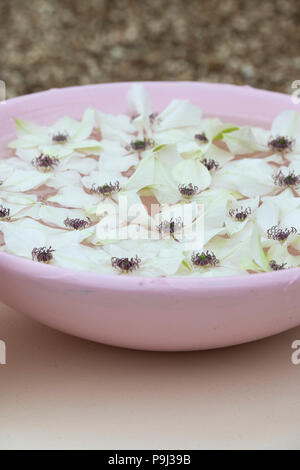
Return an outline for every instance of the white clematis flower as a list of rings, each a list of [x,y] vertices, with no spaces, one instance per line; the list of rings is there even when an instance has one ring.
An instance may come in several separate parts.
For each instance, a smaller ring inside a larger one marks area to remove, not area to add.
[[[80,230],[84,229],[88,227],[92,230],[91,226],[96,220],[89,215],[91,214],[87,215],[86,211],[79,209],[67,209],[62,207],[58,207],[46,204],[42,202],[38,202],[31,207],[31,208],[27,210],[26,215],[34,219],[42,222],[49,225],[70,230]]]
[[[286,188],[291,188],[296,194],[300,195],[300,157],[298,161],[293,161],[289,166],[285,166],[278,168],[274,171],[273,178],[274,183],[279,191]]]
[[[294,111],[289,110],[281,113],[274,119],[270,131],[254,127],[245,127],[235,132],[224,136],[224,140],[233,154],[246,154],[258,152],[271,152],[276,155],[283,157],[289,160],[300,160],[300,114]]]
[[[227,235],[231,236],[240,231],[244,229],[245,226],[255,220],[255,215],[260,203],[260,197],[251,198],[240,200],[232,200],[229,206],[227,215],[225,219],[226,231]]]
[[[261,231],[262,237],[262,243],[264,247],[271,248],[274,250],[286,250],[291,247],[299,251],[300,247],[300,198],[294,197],[290,189],[288,189],[277,196],[274,196],[262,198],[262,204],[257,211],[256,217],[258,225]]]
[[[189,134],[189,139],[179,144],[178,147],[179,152],[185,157],[187,157],[199,154],[207,163],[212,161],[215,162],[215,168],[223,166],[235,156],[220,146],[216,145],[217,142],[221,142],[225,134],[227,134],[235,131],[239,128],[231,124],[226,124],[216,118],[207,118],[202,121],[200,127],[195,132]]]
[[[135,276],[172,276],[176,274],[185,256],[180,251],[174,241],[170,240],[161,240],[157,241],[145,240],[124,240],[117,244],[108,245],[104,246],[104,250],[110,257],[111,272],[119,274],[129,274]]]
[[[174,204],[181,199],[188,198],[197,194],[208,187],[211,181],[211,177],[209,172],[199,159],[196,158],[187,160],[183,160],[180,156],[175,145],[166,145],[148,154],[146,158],[139,164],[135,173],[130,177],[126,186],[127,190],[133,190],[138,191],[146,189],[152,193],[160,203]],[[191,195],[189,196],[189,188],[191,188]]]
[[[202,113],[200,109],[194,105],[190,104],[188,100],[181,100],[173,99],[170,103],[163,111],[159,113],[153,112],[150,98],[142,85],[138,84],[134,84],[128,94],[127,98],[129,110],[133,117],[132,124],[138,133],[154,140],[158,145],[169,144],[175,144],[192,129],[196,130],[199,126],[202,118]]]
[[[55,264],[55,258],[57,253],[63,252],[65,248],[72,245],[78,247],[79,243],[85,239],[90,235],[89,229],[78,231],[68,231],[59,229],[51,228],[29,218],[24,218],[11,223],[0,222],[0,229],[4,235],[6,250],[10,253],[37,261],[42,262],[47,262]]]
[[[265,271],[269,270],[269,265],[263,250],[258,227],[253,223],[247,225],[244,230],[239,232],[230,239],[217,236],[212,239],[205,247],[198,252],[194,251],[187,254],[190,268],[194,272],[206,277],[215,276],[245,274],[251,270],[256,271]]]
[[[16,154],[20,159],[20,167],[25,161],[31,169],[35,169],[43,173],[50,173],[56,175],[61,172],[69,170],[76,171],[82,175],[86,175],[97,168],[98,164],[97,160],[75,153],[69,156],[60,159],[55,157],[42,154],[40,154],[34,149],[17,149]]]
[[[31,122],[19,119],[15,120],[18,139],[9,144],[9,148],[22,149],[35,149],[41,153],[58,158],[64,157],[70,155],[75,151],[86,153],[92,153],[101,149],[99,141],[89,139],[94,126],[94,116],[90,109],[86,111],[81,122],[67,117],[59,119],[54,125],[47,127],[38,125]]]
[[[46,183],[48,177],[46,174],[40,173],[33,169],[30,169],[27,164],[15,158],[4,160],[0,160],[0,196],[5,198],[4,194],[8,192],[16,193],[28,191],[39,187]]]

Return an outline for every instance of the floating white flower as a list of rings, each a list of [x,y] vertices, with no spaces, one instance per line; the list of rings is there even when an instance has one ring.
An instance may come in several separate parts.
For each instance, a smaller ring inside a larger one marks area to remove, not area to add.
[[[25,215],[30,217],[34,219],[45,223],[49,225],[70,230],[80,230],[85,229],[92,226],[92,225],[96,220],[86,213],[88,212],[81,209],[68,209],[61,207],[57,207],[52,205],[48,205],[42,202],[37,202],[36,204],[32,205],[30,209],[28,208]]]
[[[290,190],[288,189],[277,196],[273,196],[262,198],[262,204],[257,211],[256,216],[257,223],[261,231],[262,237],[262,242],[264,247],[275,247],[277,246],[300,248],[300,198],[295,198]]]
[[[119,274],[129,274],[135,276],[171,276],[176,274],[185,256],[180,251],[175,243],[171,240],[162,240],[156,241],[146,240],[125,240],[115,244],[103,246],[105,251],[110,257],[111,272]]]
[[[245,273],[251,270],[256,271],[265,271],[269,270],[269,265],[263,250],[260,238],[259,230],[255,224],[248,224],[243,231],[239,232],[230,239],[217,236],[212,239],[204,248],[197,252],[189,253],[191,270],[198,272],[202,275],[212,276],[206,273],[210,271],[217,271],[213,275],[217,274],[220,267],[222,275],[240,274]]]
[[[255,127],[244,127],[237,131],[224,136],[224,140],[233,154],[248,154],[258,152],[270,152],[290,160],[300,160],[300,114],[294,111],[288,110],[279,114],[274,120],[270,131]]]
[[[202,121],[200,128],[189,133],[188,139],[182,141],[178,146],[180,153],[187,157],[196,153],[200,155],[207,165],[209,169],[215,169],[223,166],[235,156],[229,152],[224,148],[217,144],[221,142],[226,134],[236,131],[239,128],[230,124],[226,124],[216,118],[207,118]]]
[[[190,104],[188,100],[172,100],[168,106],[160,113],[153,112],[150,98],[144,88],[138,84],[134,84],[128,94],[128,102],[129,110],[134,117],[132,123],[138,133],[143,134],[149,139],[153,139],[158,145],[167,144],[173,144],[178,142],[192,129],[197,129],[201,123],[202,113],[200,109],[194,105]]]
[[[17,193],[28,191],[39,187],[43,185],[47,181],[48,177],[46,174],[40,173],[34,169],[29,168],[27,164],[16,158],[9,159],[0,161],[0,197],[5,197],[4,194],[8,192]]]
[[[133,190],[137,191],[146,189],[152,193],[160,203],[164,203],[173,204],[184,198],[189,199],[197,194],[209,186],[211,181],[210,173],[198,158],[183,160],[180,156],[175,145],[166,145],[159,148],[150,153],[139,165],[136,171],[129,180],[126,186],[127,190]]]
[[[82,121],[78,121],[68,117],[61,118],[54,125],[47,127],[38,125],[31,122],[19,119],[15,120],[18,139],[9,144],[9,148],[22,149],[35,149],[44,154],[58,158],[64,157],[71,154],[75,151],[79,151],[85,153],[92,153],[101,149],[100,142],[89,138],[92,132],[94,125],[94,115],[89,109],[84,115]]]
[[[26,162],[29,166],[30,169],[35,169],[43,173],[48,173],[54,175],[54,176],[61,172],[69,170],[76,171],[82,175],[86,175],[97,168],[98,164],[97,160],[79,154],[73,153],[72,155],[62,158],[41,154],[34,149],[18,149],[15,154],[20,158],[22,162]],[[20,161],[19,165],[23,165]]]
[[[230,236],[244,229],[245,226],[252,221],[255,220],[255,214],[258,208],[260,200],[258,196],[257,198],[250,198],[241,200],[237,200],[231,201],[225,221],[226,229],[226,233]]]
[[[24,218],[10,223],[0,222],[0,230],[3,232],[6,246],[6,250],[10,253],[23,257],[31,259],[38,262],[55,264],[56,254],[62,251],[67,247],[74,245],[78,248],[79,243],[88,237],[90,233],[89,229],[78,231],[70,231],[52,228],[28,218]]]

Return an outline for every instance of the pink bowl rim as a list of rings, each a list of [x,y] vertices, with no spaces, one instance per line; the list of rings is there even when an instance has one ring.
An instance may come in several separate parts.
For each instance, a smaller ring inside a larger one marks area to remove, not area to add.
[[[36,263],[31,260],[8,253],[0,252],[0,266],[19,273],[37,280],[55,280],[59,279],[66,284],[99,289],[103,288],[115,291],[120,290],[132,291],[139,290],[154,290],[175,289],[180,291],[211,290],[225,290],[240,289],[245,290],[266,288],[289,284],[293,284],[300,276],[299,268],[294,268],[273,272],[205,278],[201,277],[193,278],[181,276],[167,277],[148,277],[129,275],[108,275],[95,272],[74,269]],[[199,85],[209,88],[227,88],[238,94],[254,94],[262,97],[287,99],[288,95],[272,91],[258,89],[245,85],[241,86],[229,84],[186,81],[142,81],[141,84],[154,86],[169,85],[183,85],[192,86]],[[137,82],[113,82],[51,89],[8,99],[4,105],[17,104],[51,94],[72,93],[77,90],[98,88],[129,85]],[[296,108],[292,104],[290,108]]]

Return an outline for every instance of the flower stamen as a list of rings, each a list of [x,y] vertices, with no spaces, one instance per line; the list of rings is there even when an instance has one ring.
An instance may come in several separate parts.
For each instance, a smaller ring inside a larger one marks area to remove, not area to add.
[[[196,134],[195,134],[194,138],[198,141],[203,144],[208,143],[209,141],[205,133],[203,132],[204,133]]]
[[[196,195],[200,193],[198,186],[196,186],[191,183],[187,184],[180,184],[178,187],[178,189],[181,195],[185,197],[191,197]]]
[[[36,168],[41,171],[47,172],[52,170],[56,167],[57,167],[59,163],[59,159],[54,157],[51,157],[47,155],[41,154],[40,156],[32,160],[32,165]]]
[[[278,264],[275,260],[271,260],[269,264],[270,268],[274,271],[277,271],[286,269],[286,267],[287,263]]]
[[[272,137],[270,139],[268,143],[268,146],[271,151],[282,153],[291,152],[293,151],[295,144],[295,139],[283,136],[277,136],[276,138]]]
[[[219,162],[218,164],[215,160],[211,159],[204,158],[202,161],[202,164],[206,167],[208,171],[215,170],[217,170],[219,167]]]
[[[42,263],[49,263],[53,258],[53,254],[52,254],[55,250],[50,246],[51,247],[46,247],[34,248],[32,251],[32,260],[35,261]]]
[[[53,135],[52,137],[52,141],[56,143],[60,143],[61,144],[66,143],[69,137],[69,135],[65,132],[58,132],[58,133]]]
[[[294,170],[289,172],[288,175],[284,175],[284,174],[281,169],[276,175],[273,175],[273,180],[275,185],[282,187],[291,187],[298,188],[300,184],[300,175],[296,175]]]
[[[162,121],[161,120],[159,117],[158,119],[159,113],[155,112],[149,115],[150,124],[153,125],[154,123],[158,123]]]
[[[234,218],[238,221],[242,222],[246,220],[246,219],[251,213],[252,212],[250,207],[248,207],[245,209],[244,210],[242,206],[240,209],[230,209],[229,211],[229,215],[233,218]]]
[[[111,196],[111,195],[116,193],[120,191],[121,190],[119,181],[117,181],[114,183],[110,182],[105,184],[101,186],[96,186],[94,183],[90,190],[93,193],[99,194],[105,197]]]
[[[69,228],[76,230],[84,229],[88,227],[90,223],[90,219],[88,217],[87,220],[76,218],[72,219],[68,218],[64,220],[64,225]]]
[[[203,252],[193,253],[191,260],[194,266],[198,267],[202,267],[215,266],[220,262],[216,257],[214,253],[209,251],[205,251],[207,252]]]
[[[147,150],[154,147],[155,143],[153,139],[145,138],[144,140],[140,140],[132,141],[129,146],[126,147],[127,150],[133,150],[138,152]]]
[[[279,241],[285,241],[291,234],[295,234],[297,233],[297,229],[294,227],[289,228],[291,229],[285,228],[286,229],[281,229],[277,226],[274,226],[267,230],[267,233],[268,239],[271,239]]]
[[[10,214],[10,210],[9,208],[5,208],[1,203],[0,208],[0,218],[3,219],[9,219]]]
[[[112,267],[121,271],[121,273],[127,273],[132,272],[140,267],[141,260],[136,254],[136,258],[124,258],[112,257],[111,259]]]

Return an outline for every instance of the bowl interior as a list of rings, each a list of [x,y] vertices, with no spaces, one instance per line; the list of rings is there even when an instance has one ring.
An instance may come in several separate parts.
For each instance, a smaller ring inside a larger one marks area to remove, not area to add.
[[[227,122],[237,123],[243,126],[247,124],[268,127],[276,115],[282,111],[288,109],[298,110],[297,105],[293,104],[290,96],[256,89],[246,86],[241,87],[232,85],[199,83],[195,82],[145,82],[144,85],[151,98],[154,111],[161,111],[173,99],[187,99],[202,109],[204,116],[211,116],[218,117]],[[4,158],[12,153],[7,148],[7,143],[15,137],[14,117],[35,121],[39,125],[49,125],[57,119],[66,115],[75,118],[81,118],[86,108],[90,106],[96,107],[105,112],[116,114],[127,112],[126,95],[132,83],[116,83],[112,84],[91,85],[61,89],[55,89],[12,99],[0,104],[0,158]],[[53,274],[58,270],[67,272],[68,270],[51,266],[45,266],[26,260],[13,257],[15,266],[21,269],[44,274],[52,270]],[[240,282],[242,278],[246,278],[248,283],[253,283],[255,278],[262,276],[271,280],[275,275],[277,280],[291,276],[295,269],[291,269],[290,271],[255,274],[251,276],[239,276]],[[171,282],[176,282],[192,284],[200,282],[198,280],[182,279],[175,278]],[[213,280],[215,285],[221,283],[221,278],[205,279],[205,285]],[[94,273],[83,273],[91,279],[99,279],[99,275]],[[133,282],[131,275],[128,279],[122,279],[123,285]],[[12,256],[0,252],[0,256],[7,258]],[[110,277],[101,275],[101,278]]]

